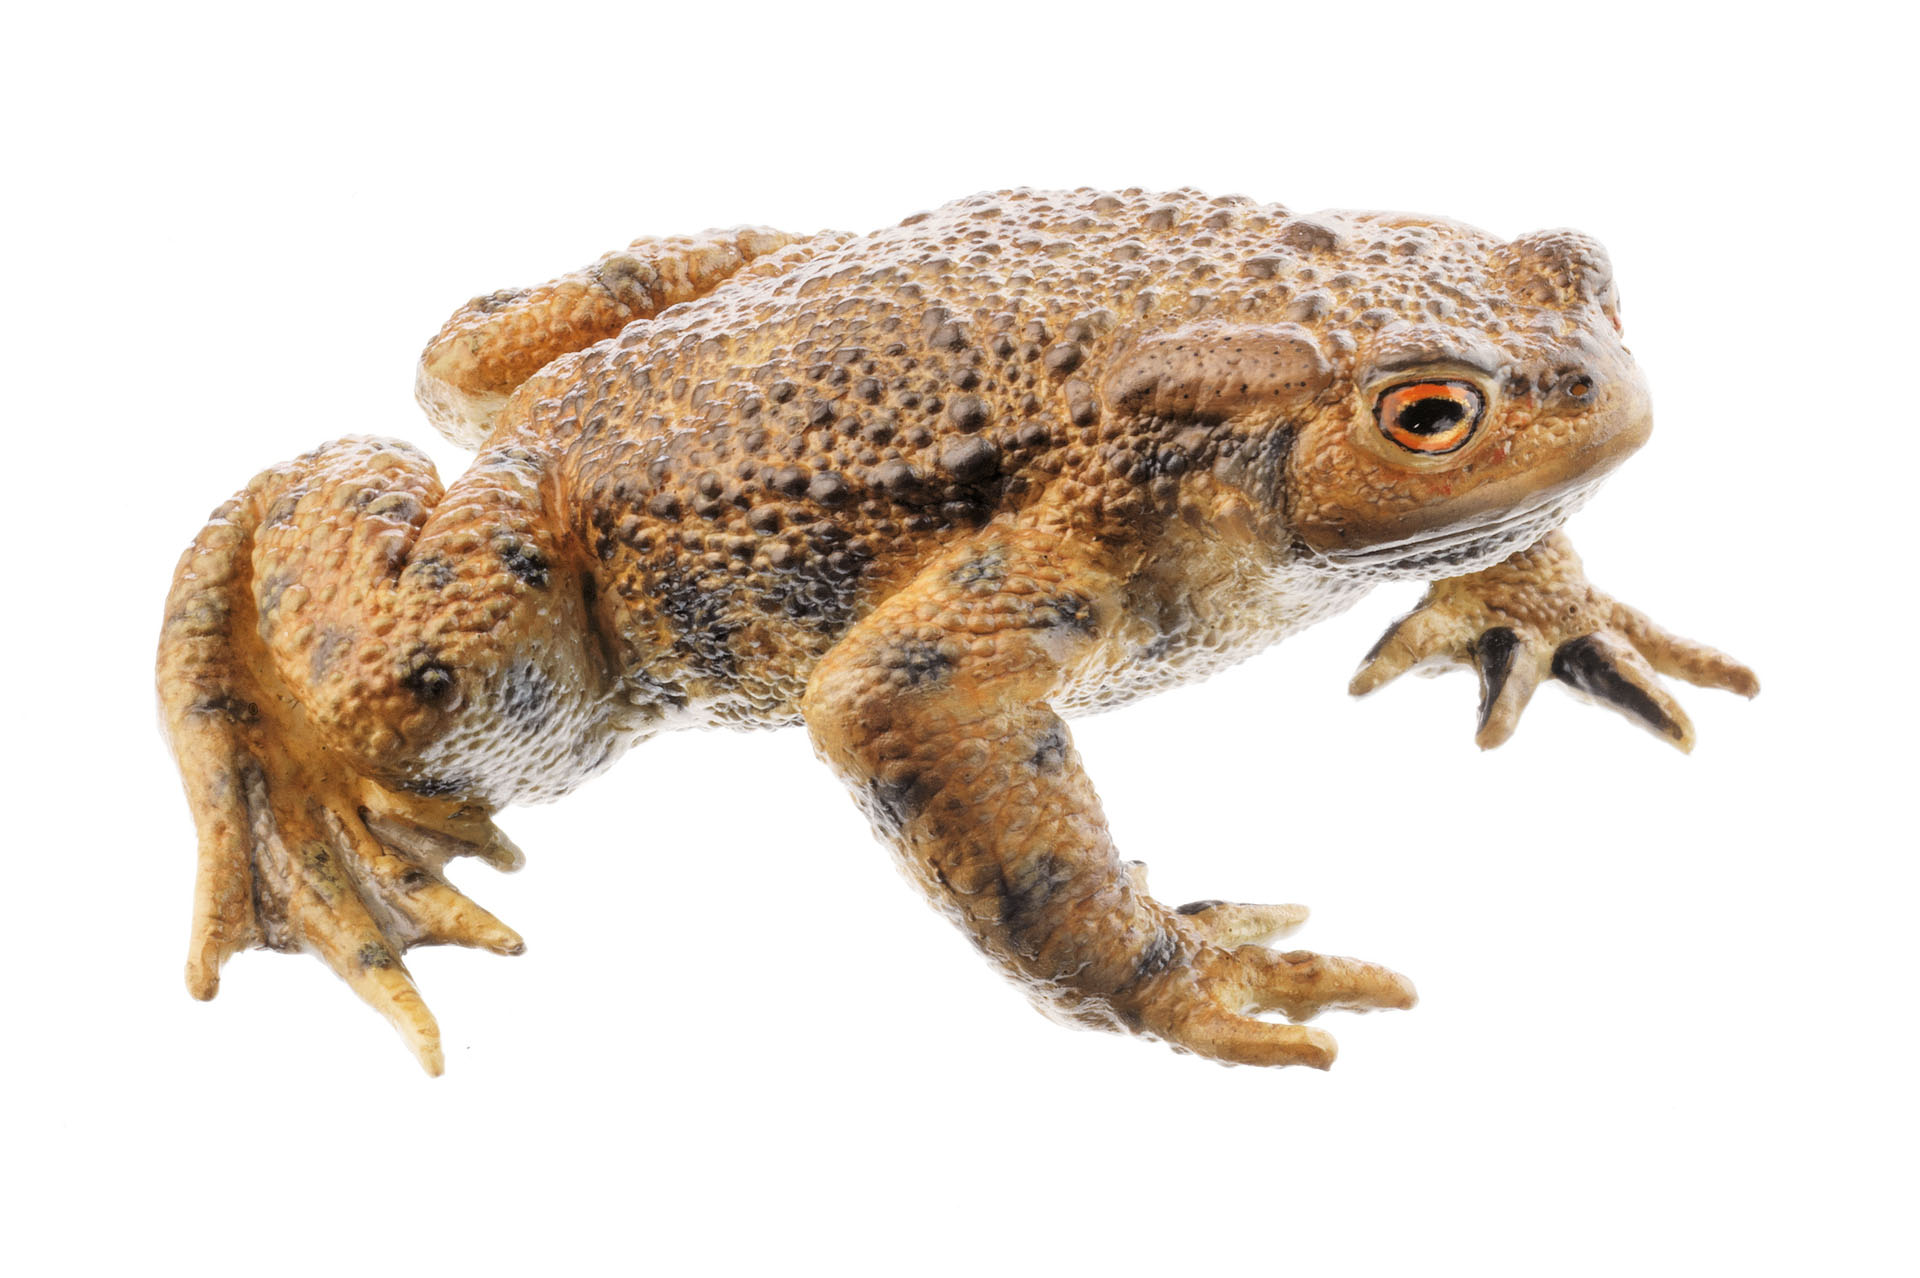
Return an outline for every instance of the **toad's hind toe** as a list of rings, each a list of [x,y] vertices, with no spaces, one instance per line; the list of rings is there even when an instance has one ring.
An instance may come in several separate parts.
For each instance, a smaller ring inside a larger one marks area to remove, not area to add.
[[[1310,912],[1305,905],[1256,905],[1214,900],[1202,900],[1179,906],[1176,911],[1202,939],[1220,946],[1258,945],[1290,935],[1307,921]]]
[[[444,1066],[438,1028],[401,957],[416,945],[453,944],[518,955],[525,947],[518,934],[446,881],[435,858],[418,854],[419,838],[394,839],[394,829],[424,829],[394,817],[366,821],[336,794],[323,799],[289,777],[277,789],[262,766],[242,766],[235,794],[242,818],[237,839],[220,839],[203,851],[201,904],[239,898],[248,905],[238,922],[209,908],[197,909],[188,972],[190,990],[207,999],[217,990],[219,966],[232,952],[248,944],[314,953],[396,1028],[427,1072],[437,1076]]]

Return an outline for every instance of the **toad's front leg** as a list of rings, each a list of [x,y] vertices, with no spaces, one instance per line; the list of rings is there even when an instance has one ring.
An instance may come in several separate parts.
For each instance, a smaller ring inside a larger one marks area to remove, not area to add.
[[[1665,631],[1640,612],[1592,588],[1566,535],[1558,531],[1486,570],[1434,583],[1419,607],[1396,622],[1371,651],[1349,687],[1354,696],[1367,695],[1410,669],[1474,668],[1481,676],[1482,696],[1476,741],[1483,749],[1502,745],[1512,734],[1537,685],[1552,677],[1586,698],[1610,707],[1683,751],[1691,750],[1695,736],[1689,718],[1656,677],[1657,673],[1751,697],[1760,689],[1754,672],[1721,652]]]
[[[1046,703],[1096,644],[1119,604],[1118,577],[1092,551],[1055,532],[1027,528],[991,531],[943,557],[846,635],[814,673],[803,706],[814,741],[928,897],[1049,1014],[1077,1023],[1146,1034],[1225,1063],[1328,1066],[1336,1049],[1325,1032],[1257,1019],[1268,1010],[1303,1020],[1326,1008],[1408,1007],[1415,999],[1408,981],[1377,965],[1239,943],[1280,935],[1305,918],[1300,907],[1255,907],[1206,902],[1174,910],[1151,898],[1115,852],[1098,801],[1062,722]]]

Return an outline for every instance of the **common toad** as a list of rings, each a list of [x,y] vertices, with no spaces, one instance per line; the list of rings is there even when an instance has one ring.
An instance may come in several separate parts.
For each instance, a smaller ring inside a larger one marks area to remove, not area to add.
[[[491,823],[501,807],[564,795],[638,742],[670,728],[801,724],[927,897],[1051,1015],[1144,1035],[1226,1063],[1327,1066],[1335,1044],[1323,1031],[1259,1018],[1412,1005],[1412,984],[1375,964],[1264,947],[1305,920],[1302,907],[1158,902],[1116,850],[1063,720],[1209,675],[1401,578],[1433,581],[1424,601],[1382,638],[1351,684],[1362,694],[1421,664],[1478,671],[1481,747],[1506,741],[1538,683],[1552,677],[1687,749],[1693,731],[1655,673],[1753,695],[1755,676],[1722,654],[1671,635],[1589,585],[1559,525],[1649,433],[1648,393],[1624,346],[1607,256],[1585,235],[1555,230],[1506,241],[1447,219],[1360,211],[1299,215],[1232,196],[1018,191],[973,196],[868,236],[737,230],[639,242],[547,285],[477,298],[455,314],[421,359],[418,396],[436,426],[480,455],[451,488],[403,441],[344,438],[263,473],[217,512],[179,564],[158,655],[164,717],[200,830],[189,988],[210,999],[225,958],[245,946],[314,951],[394,1023],[430,1073],[443,1067],[438,1032],[400,957],[413,944],[452,943],[518,953],[521,938],[446,882],[444,864],[465,854],[511,869],[521,854]]]

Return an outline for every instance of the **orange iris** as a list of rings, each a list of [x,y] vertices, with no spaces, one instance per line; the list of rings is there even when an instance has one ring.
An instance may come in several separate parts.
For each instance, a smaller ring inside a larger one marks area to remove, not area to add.
[[[1464,382],[1439,381],[1412,383],[1391,388],[1382,394],[1375,409],[1380,430],[1398,446],[1423,455],[1447,454],[1461,448],[1473,434],[1483,414],[1484,402],[1477,388]]]

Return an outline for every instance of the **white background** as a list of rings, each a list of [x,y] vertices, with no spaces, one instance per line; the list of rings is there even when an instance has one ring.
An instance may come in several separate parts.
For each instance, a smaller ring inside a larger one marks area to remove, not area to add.
[[[1914,991],[1914,248],[1909,38],[1855,6],[1707,6],[1042,4],[403,7],[97,7],[9,19],[4,346],[8,469],[6,979],[0,1263],[16,1273],[97,1272],[112,1262],[223,1272],[902,1272],[1663,1274],[1912,1272]],[[426,444],[449,476],[465,465],[410,405],[412,360],[451,308],[475,293],[545,279],[636,237],[744,222],[867,230],[980,187],[1195,184],[1289,204],[1443,212],[1506,234],[1576,224],[1611,247],[1630,340],[1656,391],[1655,439],[1570,527],[1596,581],[1670,625],[1751,661],[1766,685],[1757,702],[1685,689],[1701,742],[1690,759],[1550,688],[1503,750],[1473,749],[1473,680],[1409,681],[1355,706],[1343,686],[1360,653],[1417,592],[1403,586],[1215,681],[1074,729],[1127,854],[1149,860],[1162,897],[1305,901],[1316,917],[1294,943],[1394,964],[1422,988],[1414,1012],[1322,1020],[1344,1049],[1333,1072],[1234,1070],[1042,1021],[908,890],[799,732],[658,740],[561,805],[507,814],[531,862],[517,877],[466,866],[459,882],[530,939],[524,958],[430,949],[408,960],[447,1035],[448,1075],[424,1078],[390,1030],[315,961],[245,953],[208,1006],[183,991],[193,830],[155,726],[150,658],[172,562],[210,509],[257,470],[340,433],[395,433]]]

